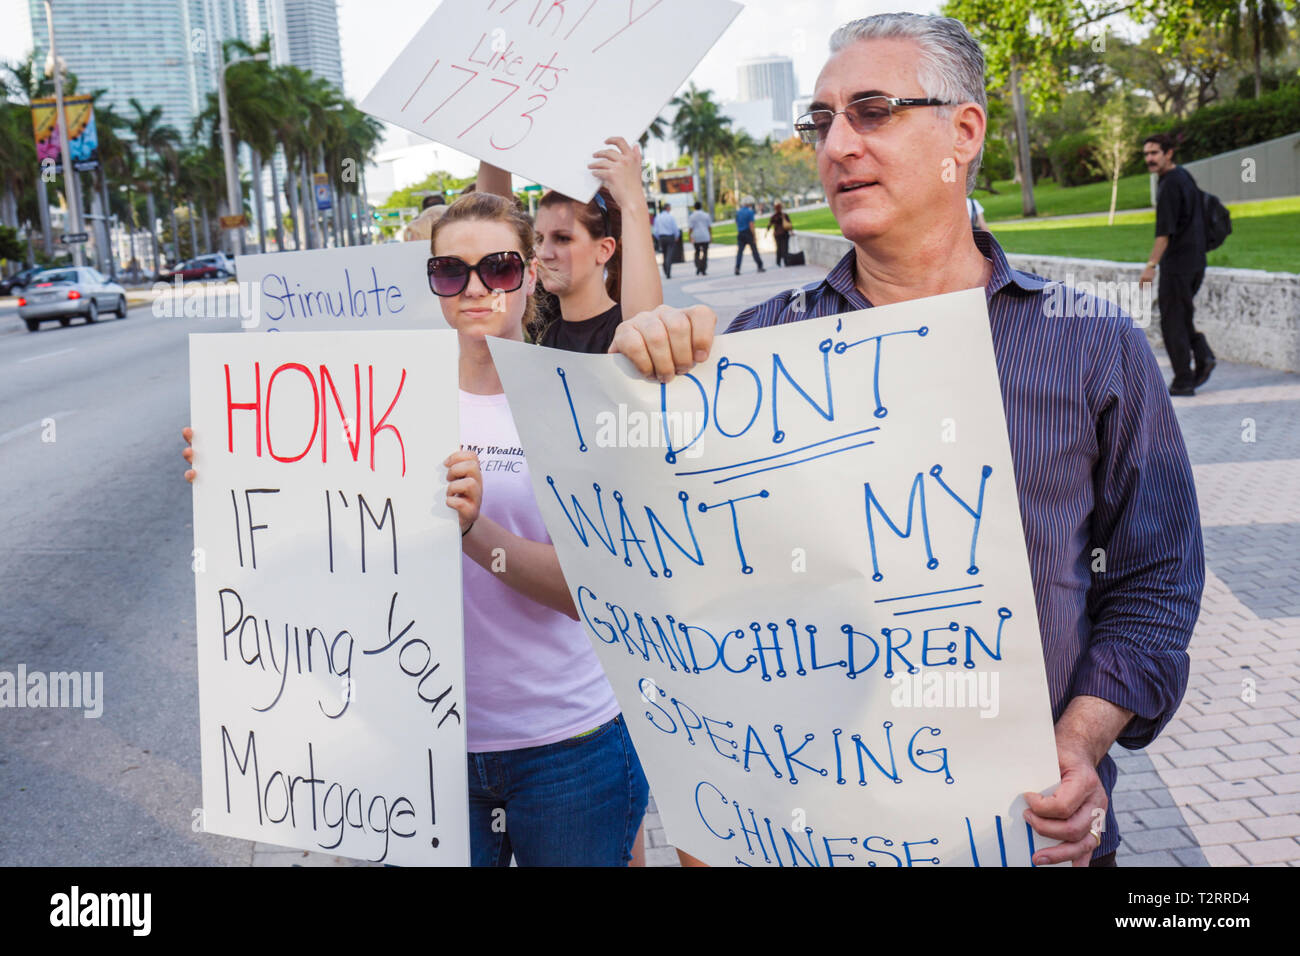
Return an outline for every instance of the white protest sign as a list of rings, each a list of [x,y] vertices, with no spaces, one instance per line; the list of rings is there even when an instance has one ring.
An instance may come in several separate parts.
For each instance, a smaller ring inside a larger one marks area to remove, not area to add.
[[[709,361],[666,386],[645,382],[623,358],[545,351],[495,340],[490,342],[534,477],[539,504],[582,618],[623,708],[671,842],[713,865],[1028,865],[1031,849],[1052,844],[1028,832],[1020,793],[1054,787],[1059,778],[1040,638],[983,290],[969,291],[717,338]]]
[[[606,137],[618,135],[633,143],[742,8],[730,0],[444,0],[360,105],[370,114],[577,198],[589,200],[600,184],[586,168],[593,151],[602,148]]]
[[[191,414],[198,476],[193,489],[204,830],[242,838],[396,864],[469,864],[459,521],[443,501],[441,461],[459,446],[456,337],[450,330],[256,337],[215,333],[190,336]]]
[[[252,331],[344,331],[448,329],[427,278],[428,242],[411,242],[249,255],[237,257],[236,269],[241,289],[239,306],[242,328]]]

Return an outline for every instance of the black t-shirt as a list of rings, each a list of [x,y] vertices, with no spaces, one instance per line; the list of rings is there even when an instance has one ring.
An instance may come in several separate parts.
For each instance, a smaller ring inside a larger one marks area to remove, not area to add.
[[[1156,237],[1166,235],[1171,238],[1160,262],[1161,268],[1170,271],[1195,271],[1205,267],[1205,238],[1203,206],[1200,191],[1191,175],[1181,167],[1176,167],[1158,179],[1156,203]]]
[[[621,306],[617,302],[609,310],[589,319],[577,321],[564,321],[558,314],[558,310],[548,318],[538,343],[544,346],[574,352],[601,354],[607,352],[622,318]]]

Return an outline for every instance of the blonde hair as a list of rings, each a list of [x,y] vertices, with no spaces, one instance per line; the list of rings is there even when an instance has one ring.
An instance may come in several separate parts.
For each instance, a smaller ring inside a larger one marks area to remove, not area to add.
[[[430,208],[444,210],[432,220],[429,244],[431,254],[435,254],[436,240],[439,231],[451,223],[479,221],[504,223],[514,229],[521,254],[526,264],[535,257],[535,229],[532,221],[513,200],[489,193],[474,192],[460,197],[448,206]],[[526,331],[536,318],[536,303],[532,293],[527,295],[523,319],[523,326]]]
[[[444,205],[436,205],[427,208],[404,228],[402,236],[403,241],[419,241],[431,239],[434,225],[446,212],[448,207]]]

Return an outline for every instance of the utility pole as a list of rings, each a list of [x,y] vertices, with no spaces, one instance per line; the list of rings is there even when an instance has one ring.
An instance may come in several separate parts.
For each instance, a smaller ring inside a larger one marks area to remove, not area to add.
[[[55,92],[57,129],[60,143],[66,203],[69,217],[68,230],[72,233],[81,233],[82,226],[79,191],[76,173],[72,166],[69,147],[62,84],[62,67],[57,54],[53,25],[52,0],[44,0],[47,22],[48,37]],[[85,264],[82,243],[72,243],[73,264],[79,268]]]

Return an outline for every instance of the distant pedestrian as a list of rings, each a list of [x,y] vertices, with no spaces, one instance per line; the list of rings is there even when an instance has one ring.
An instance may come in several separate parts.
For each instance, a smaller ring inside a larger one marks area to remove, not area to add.
[[[755,200],[747,195],[743,200],[741,208],[737,210],[735,217],[738,246],[735,267],[735,274],[740,275],[744,252],[747,245],[750,249],[757,266],[757,270],[760,274],[765,271],[762,261],[757,249],[753,228],[755,217]]]
[[[790,217],[785,214],[781,203],[777,201],[774,205],[773,211],[764,232],[773,231],[776,245],[776,262],[777,266],[787,265],[789,237],[793,231]]]
[[[1163,341],[1175,374],[1168,390],[1172,396],[1189,396],[1208,380],[1216,362],[1205,336],[1195,330],[1193,322],[1193,300],[1202,283],[1206,267],[1205,223],[1201,193],[1192,176],[1172,161],[1176,144],[1169,134],[1154,134],[1143,141],[1143,156],[1149,170],[1158,176],[1156,204],[1156,239],[1139,284],[1150,284],[1159,266],[1157,293]]]
[[[671,266],[675,256],[676,248],[681,236],[681,230],[667,203],[661,203],[659,214],[655,217],[652,231],[656,241],[663,255],[663,270],[666,278],[671,278]]]
[[[984,209],[980,203],[973,197],[967,197],[967,213],[971,223],[972,230],[982,230],[987,231],[988,227],[984,215]]]
[[[708,264],[708,251],[711,240],[711,233],[712,217],[702,209],[702,203],[697,201],[694,205],[694,210],[688,218],[688,225],[694,249],[694,262],[697,275],[706,275]]]

